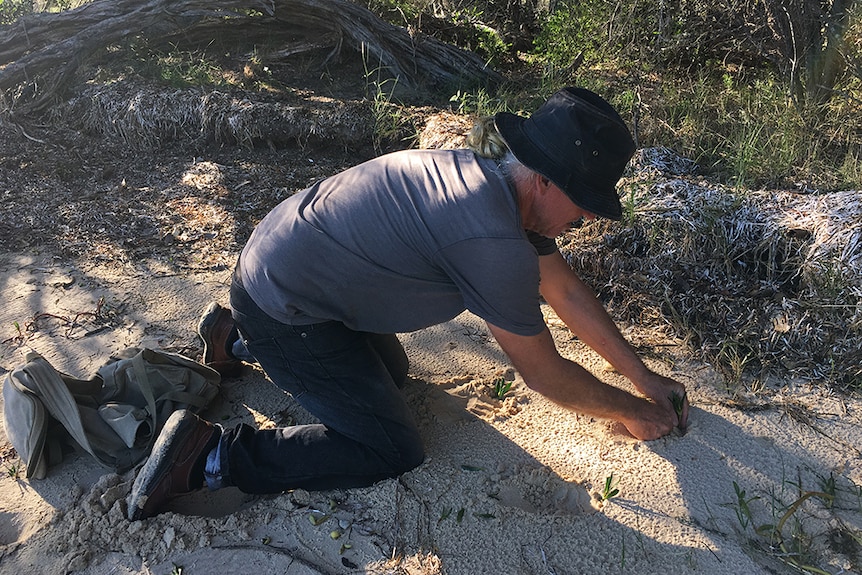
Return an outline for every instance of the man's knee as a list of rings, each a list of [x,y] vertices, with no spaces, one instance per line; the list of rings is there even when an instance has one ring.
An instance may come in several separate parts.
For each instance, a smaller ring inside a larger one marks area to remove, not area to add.
[[[425,458],[424,446],[420,443],[408,452],[405,453],[402,459],[403,463],[403,467],[402,473],[412,470],[422,464]]]
[[[424,446],[418,435],[413,439],[401,442],[396,446],[398,450],[396,459],[393,463],[393,475],[398,475],[412,470],[419,466],[424,460],[425,456]]]

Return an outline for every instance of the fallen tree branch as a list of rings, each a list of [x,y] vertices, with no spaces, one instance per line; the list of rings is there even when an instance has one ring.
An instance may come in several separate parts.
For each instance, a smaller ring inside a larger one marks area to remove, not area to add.
[[[152,0],[142,3],[138,0],[95,0],[76,9],[64,12],[32,14],[0,29],[0,63],[0,109],[21,114],[39,111],[49,105],[60,91],[65,88],[80,66],[97,52],[109,46],[127,43],[130,38],[141,37],[151,40],[182,34],[193,36],[194,29],[204,26],[211,30],[222,29],[249,21],[279,21],[287,26],[308,29],[333,42],[333,55],[340,50],[342,43],[369,56],[369,65],[398,80],[403,87],[416,88],[425,83],[457,83],[463,80],[486,83],[499,81],[500,77],[473,53],[422,35],[411,36],[405,29],[386,23],[365,8],[344,0]]]

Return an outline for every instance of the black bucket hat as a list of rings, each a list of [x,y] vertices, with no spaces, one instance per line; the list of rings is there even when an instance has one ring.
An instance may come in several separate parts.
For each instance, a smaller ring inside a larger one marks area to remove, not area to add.
[[[494,120],[498,131],[519,162],[550,180],[558,187],[579,207],[602,217],[618,220],[622,218],[622,209],[616,189],[616,185],[636,148],[629,130],[619,115],[610,104],[598,95],[586,89],[569,87],[556,92],[527,119],[504,111],[496,114]]]

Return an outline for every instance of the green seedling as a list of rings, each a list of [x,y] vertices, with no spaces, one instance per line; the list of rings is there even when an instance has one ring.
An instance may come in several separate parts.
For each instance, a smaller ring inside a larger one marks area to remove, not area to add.
[[[821,486],[821,491],[831,497],[825,501],[828,508],[832,507],[837,491],[837,483],[833,473],[831,471],[828,477],[818,476],[819,482]]]
[[[676,392],[677,391],[672,391],[669,397],[675,412],[679,420],[681,421],[682,415],[684,408],[685,402],[687,398],[686,392],[681,395]],[[679,427],[682,434],[686,432],[687,428],[681,425]]]
[[[460,524],[464,518],[465,510],[466,509],[462,508],[458,510],[456,517],[456,522]]]
[[[745,490],[741,489],[737,483],[733,480],[733,485],[737,498],[737,502],[734,508],[739,522],[744,531],[748,526],[753,520],[751,509],[749,504],[753,501],[760,499],[758,496],[747,498]]]
[[[685,393],[681,395],[674,391],[673,391],[669,398],[677,415],[677,416],[681,416],[683,411],[684,404],[686,397]]]
[[[183,566],[178,566],[180,565],[173,564],[173,568],[171,572],[171,575],[181,575],[183,574],[184,570]]]
[[[438,518],[438,523],[442,522],[450,517],[453,510],[453,509],[448,507],[443,509],[441,513],[439,520]]]
[[[507,381],[505,378],[501,377],[494,381],[494,390],[493,394],[496,399],[502,400],[506,394],[510,391],[513,384],[513,381]]]
[[[19,479],[21,469],[19,464],[12,464],[7,467],[6,472],[7,476],[15,480]]]
[[[615,486],[619,483],[613,481],[613,473],[605,479],[602,494],[602,500],[606,501],[615,497],[619,494],[619,489]]]

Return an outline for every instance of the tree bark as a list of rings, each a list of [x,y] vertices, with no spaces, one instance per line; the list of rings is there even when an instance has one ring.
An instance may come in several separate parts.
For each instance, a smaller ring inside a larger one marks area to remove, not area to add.
[[[147,0],[95,0],[76,9],[64,12],[32,14],[0,29],[0,109],[22,114],[43,110],[68,83],[79,66],[98,51],[108,46],[126,43],[130,38],[142,36],[152,40],[182,32],[191,34],[199,26],[222,26],[226,29],[240,22],[270,20],[319,32],[318,37],[335,39],[334,52],[343,44],[367,55],[369,68],[398,79],[400,85],[415,89],[427,82],[456,84],[461,81],[492,83],[502,80],[498,74],[486,66],[475,54],[426,36],[412,36],[405,29],[388,24],[364,8],[345,0]]]

